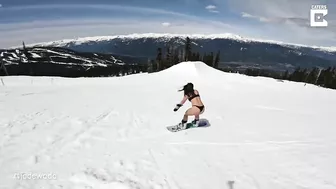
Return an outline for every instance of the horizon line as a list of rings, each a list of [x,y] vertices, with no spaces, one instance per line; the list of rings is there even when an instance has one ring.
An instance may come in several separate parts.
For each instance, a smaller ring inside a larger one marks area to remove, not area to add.
[[[317,49],[321,49],[336,52],[336,46],[318,46],[308,45],[293,43],[279,41],[275,40],[259,39],[255,38],[245,37],[241,35],[229,33],[224,33],[202,34],[194,34],[178,33],[180,34],[172,33],[157,33],[147,32],[145,33],[137,33],[117,35],[91,36],[74,38],[70,38],[58,40],[42,42],[26,44],[25,45],[30,47],[37,46],[48,46],[52,44],[53,43],[59,43],[59,45],[65,44],[76,41],[85,40],[86,40],[86,42],[94,41],[107,40],[111,40],[117,38],[136,38],[136,37],[140,38],[149,37],[147,38],[153,37],[153,38],[157,37],[168,36],[176,36],[174,37],[182,36],[186,37],[191,36],[191,38],[204,37],[222,39],[229,39],[241,41],[246,41],[246,40],[263,43],[268,43],[272,44],[285,45],[305,47]],[[14,47],[9,47],[9,49],[16,48],[20,47],[18,46],[12,46]],[[234,38],[234,36],[238,36],[240,38]]]

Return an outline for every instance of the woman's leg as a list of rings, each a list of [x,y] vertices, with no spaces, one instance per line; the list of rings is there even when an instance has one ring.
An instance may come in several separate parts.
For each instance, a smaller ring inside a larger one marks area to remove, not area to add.
[[[193,106],[194,107],[189,108],[185,113],[181,122],[178,127],[180,129],[182,129],[186,128],[186,124],[188,120],[188,116],[196,115],[199,114],[199,110],[198,108]]]
[[[197,114],[196,116],[195,114],[195,120],[199,120],[199,115],[201,114]]]
[[[201,110],[203,111],[201,111],[197,114],[195,115],[195,119],[198,120],[199,120],[199,119],[200,114],[202,114],[204,113],[204,109]]]
[[[185,112],[183,119],[183,122],[186,122],[188,120],[188,116],[199,116],[200,112],[198,108],[194,106],[190,108]]]

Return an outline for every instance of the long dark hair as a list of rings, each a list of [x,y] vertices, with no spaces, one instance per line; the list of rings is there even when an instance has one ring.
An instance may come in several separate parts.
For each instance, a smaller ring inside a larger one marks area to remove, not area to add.
[[[179,91],[183,91],[182,90],[184,91],[184,95],[189,96],[193,95],[194,93],[194,85],[191,83],[187,83],[189,84],[184,85],[183,89]]]

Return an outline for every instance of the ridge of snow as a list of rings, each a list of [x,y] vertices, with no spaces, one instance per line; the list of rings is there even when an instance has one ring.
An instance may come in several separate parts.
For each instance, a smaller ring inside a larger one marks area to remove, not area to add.
[[[258,42],[263,43],[276,44],[285,46],[298,47],[304,47],[331,52],[336,52],[336,46],[327,47],[323,46],[312,46],[300,44],[283,42],[274,40],[258,39],[257,38],[243,37],[242,36],[230,33],[214,34],[181,34],[159,33],[135,33],[133,34],[121,35],[105,36],[101,36],[87,37],[72,39],[65,39],[54,41],[38,43],[31,44],[27,46],[35,46],[39,45],[46,46],[64,46],[70,43],[74,43],[78,45],[84,43],[91,42],[95,42],[106,41],[116,39],[123,39],[128,40],[146,38],[164,38],[169,39],[179,37],[184,38],[189,37],[192,39],[229,39],[246,42]]]

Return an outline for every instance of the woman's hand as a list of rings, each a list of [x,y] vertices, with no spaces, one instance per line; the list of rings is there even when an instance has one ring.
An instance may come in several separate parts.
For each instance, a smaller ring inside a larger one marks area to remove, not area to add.
[[[175,108],[174,109],[175,113],[182,105],[183,104],[177,104]]]

